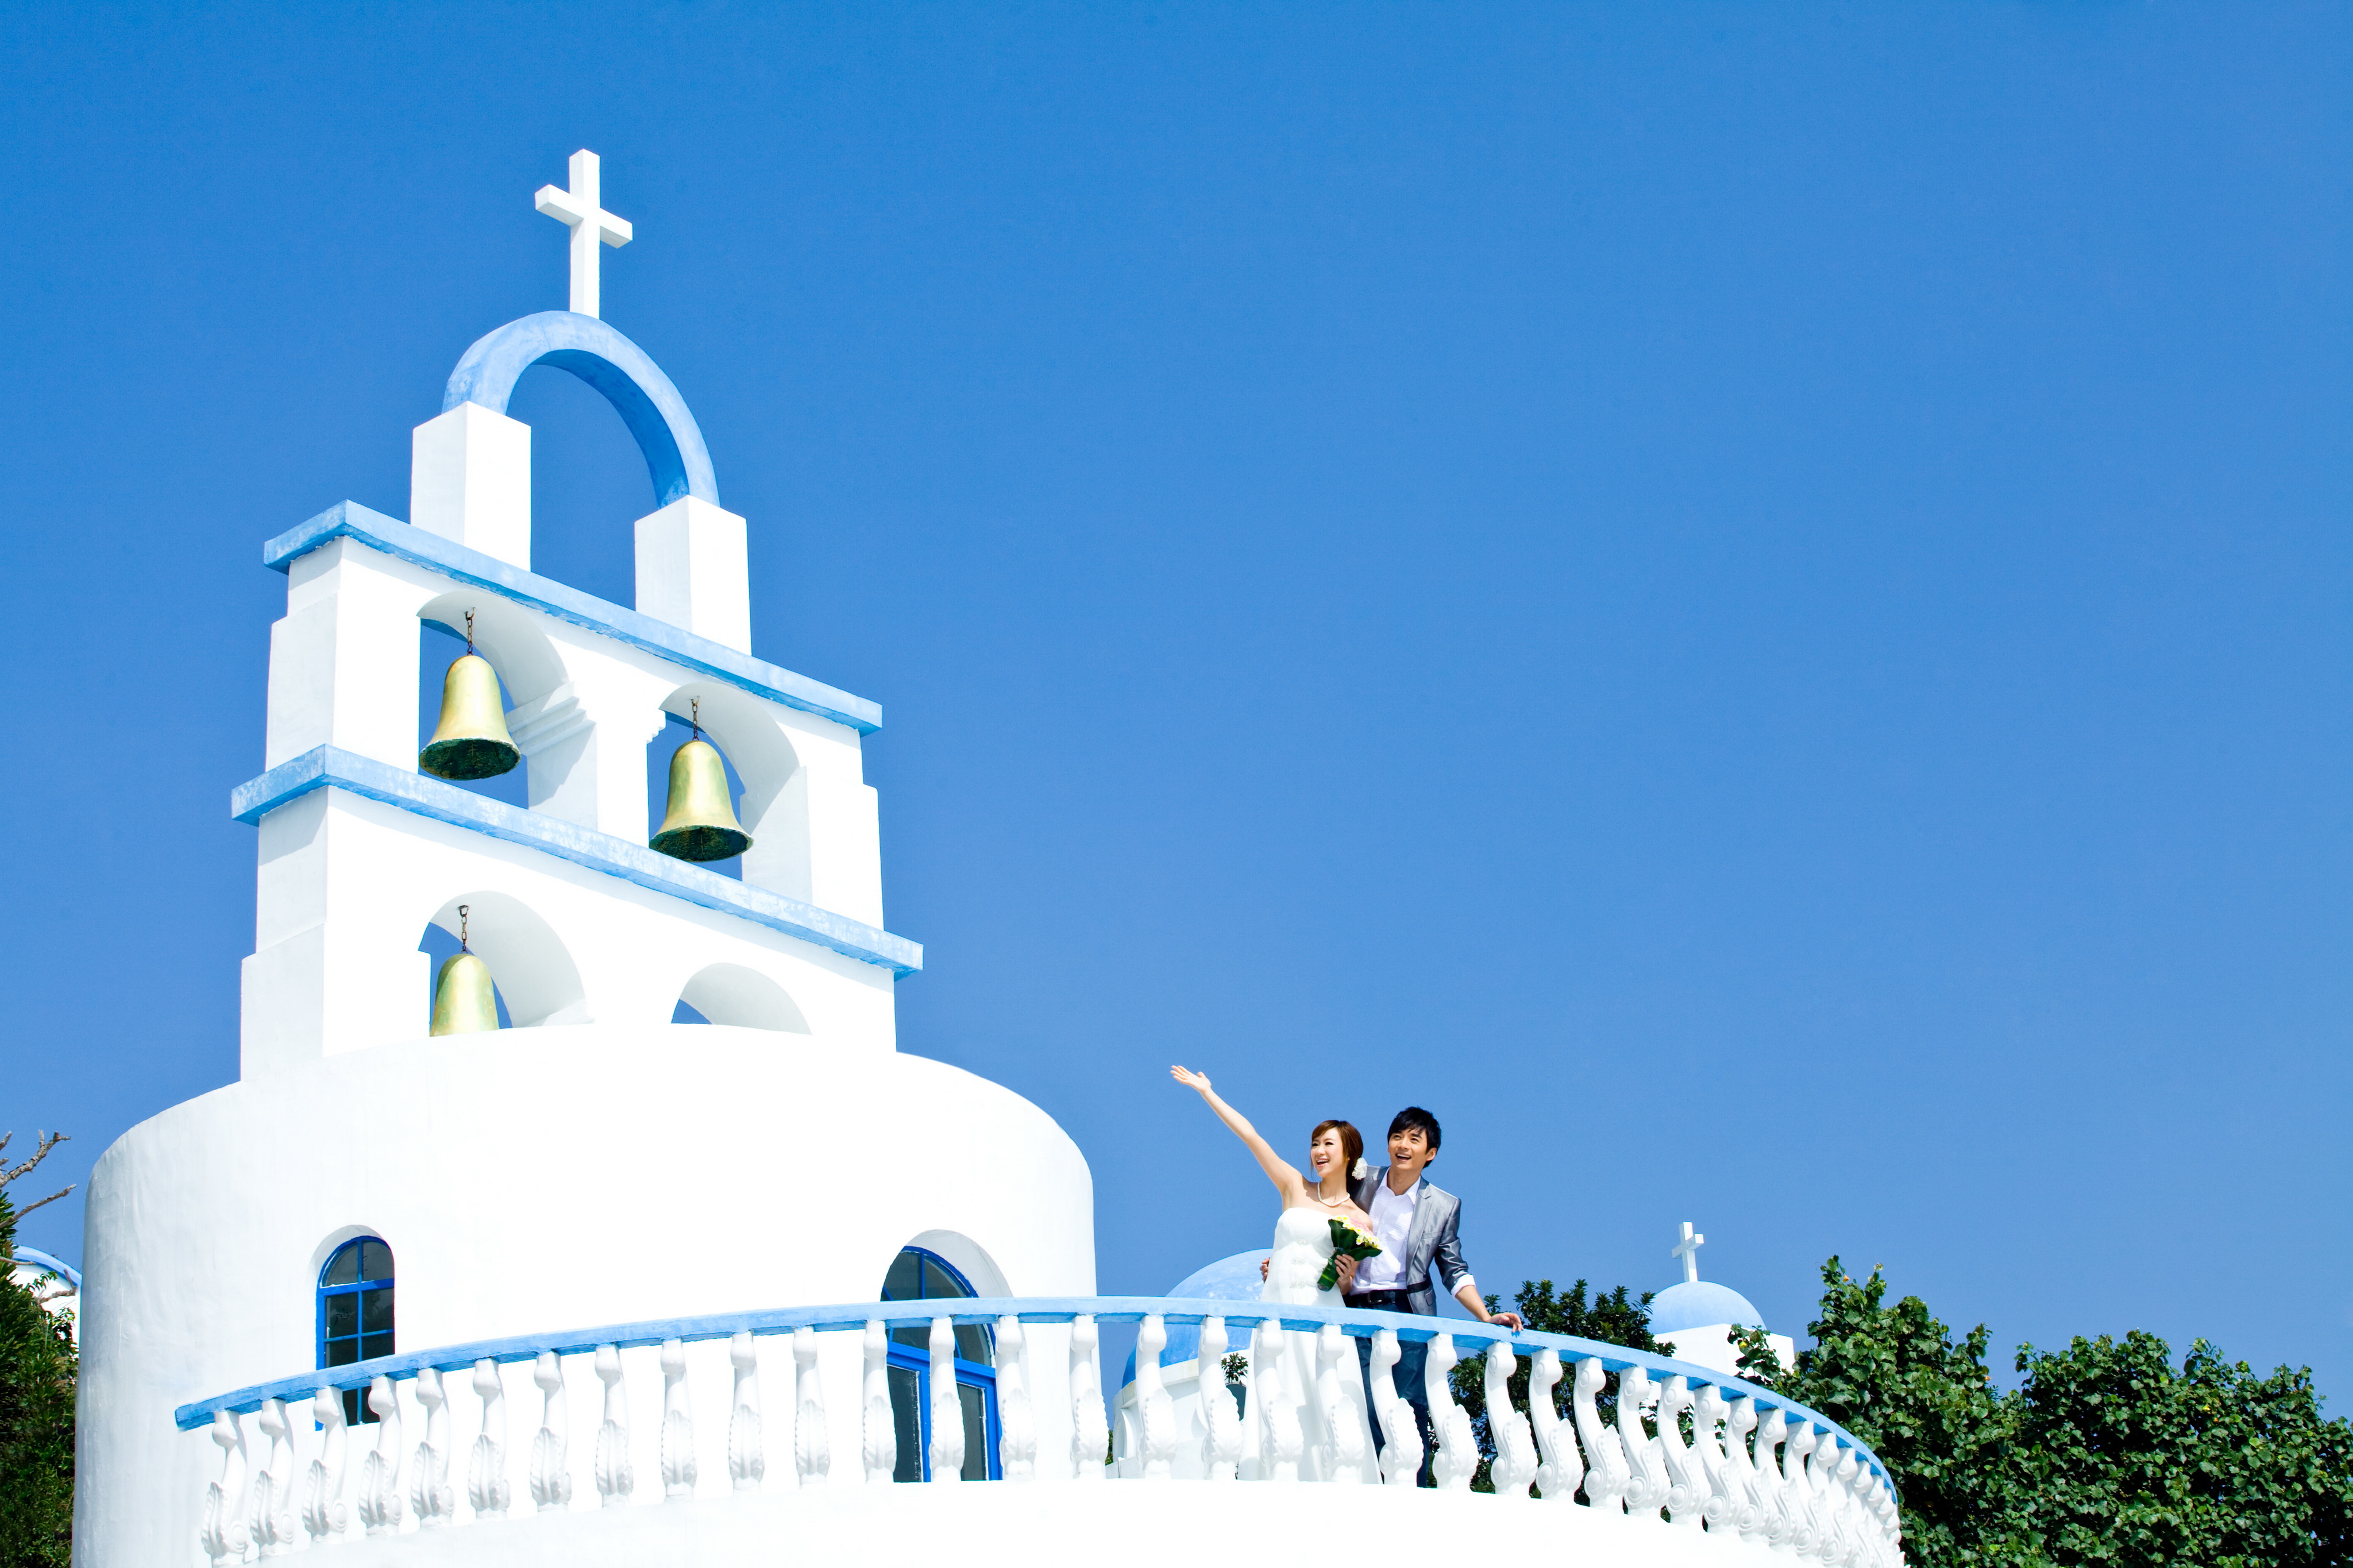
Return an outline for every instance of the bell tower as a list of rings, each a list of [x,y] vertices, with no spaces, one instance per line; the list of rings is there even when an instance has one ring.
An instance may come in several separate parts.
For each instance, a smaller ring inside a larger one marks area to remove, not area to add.
[[[234,792],[234,815],[260,829],[256,946],[243,971],[241,1072],[245,1078],[427,1034],[427,973],[416,937],[428,921],[459,933],[498,988],[512,1026],[666,1023],[681,999],[715,1023],[781,1031],[849,1048],[894,1050],[892,982],[920,966],[920,948],[882,930],[877,802],[861,777],[860,741],[880,726],[879,707],[753,657],[745,519],[724,509],[702,436],[680,393],[647,353],[597,316],[599,250],[628,242],[631,226],[602,208],[597,159],[585,150],[571,160],[570,189],[542,188],[535,205],[572,228],[573,309],[522,317],[475,342],[448,377],[439,416],[415,428],[406,523],[345,501],[268,543],[264,562],[288,577],[287,614],[272,627],[265,772]],[[531,430],[505,411],[522,373],[541,363],[577,375],[610,400],[645,456],[659,506],[636,524],[636,605],[609,605],[531,572]],[[420,753],[416,695],[424,622],[466,637],[470,652],[449,670],[439,726]],[[670,714],[691,722],[696,737],[673,758],[668,818],[649,838],[645,751]],[[528,807],[516,808],[462,786],[519,764],[526,770]],[[741,852],[740,881],[696,863]],[[730,799],[721,752],[744,782],[740,804]]]

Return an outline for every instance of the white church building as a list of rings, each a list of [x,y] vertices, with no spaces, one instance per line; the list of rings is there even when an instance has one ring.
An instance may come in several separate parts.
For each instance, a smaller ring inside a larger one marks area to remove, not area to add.
[[[1495,1553],[1598,1563],[1900,1563],[1894,1494],[1878,1460],[1831,1420],[1731,1375],[1721,1324],[1683,1323],[1689,1360],[1452,1319],[1261,1304],[1233,1282],[1162,1298],[1097,1297],[1090,1168],[1062,1129],[1013,1089],[898,1048],[893,995],[923,954],[884,921],[876,798],[860,760],[881,708],[754,655],[745,518],[725,510],[695,418],[651,357],[599,317],[599,256],[632,232],[602,206],[594,154],[535,202],[571,230],[571,305],[500,326],[459,356],[437,416],[416,427],[406,521],[343,501],[264,544],[288,597],[270,637],[265,754],[230,804],[258,839],[257,930],[243,968],[239,1078],[132,1128],[94,1168],[77,1299],[82,1345],[74,1552],[79,1568],[201,1568],[323,1551],[355,1568],[471,1563],[656,1568],[763,1563],[1186,1563],[1248,1541],[1256,1555],[1325,1555],[1339,1525],[1432,1560]],[[607,604],[533,571],[531,500],[531,430],[504,413],[522,371],[544,363],[578,375],[611,401],[645,455],[659,508],[636,524],[635,605]],[[1335,1413],[1360,1339],[1383,1367],[1405,1341],[1430,1341],[1433,1486],[1416,1485],[1422,1442],[1401,1399],[1309,1433],[1252,1388],[1282,1365]],[[649,835],[649,753],[675,718],[709,743],[679,748],[660,831]],[[428,625],[469,639],[438,712],[419,710]],[[1107,1321],[1139,1325],[1134,1381],[1105,1389],[1097,1335]],[[1446,1366],[1484,1363],[1484,1434],[1447,1393]],[[462,945],[436,973],[419,941],[429,926]],[[518,767],[526,805],[471,785]],[[1344,1502],[1303,1473],[1359,1482]],[[1534,1394],[1515,1403],[1505,1381],[1525,1365]]]

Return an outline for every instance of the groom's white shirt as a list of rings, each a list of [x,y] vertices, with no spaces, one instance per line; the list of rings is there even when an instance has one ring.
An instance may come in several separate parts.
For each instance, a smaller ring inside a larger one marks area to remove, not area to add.
[[[1424,1181],[1419,1178],[1404,1195],[1395,1193],[1385,1179],[1379,1184],[1369,1210],[1377,1239],[1383,1248],[1381,1254],[1361,1264],[1352,1289],[1356,1292],[1399,1290],[1405,1287],[1409,1237]]]

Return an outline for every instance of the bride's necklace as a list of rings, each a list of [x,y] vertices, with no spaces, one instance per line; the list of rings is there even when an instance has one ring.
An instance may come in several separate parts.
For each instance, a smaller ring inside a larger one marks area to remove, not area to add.
[[[1319,1203],[1329,1207],[1336,1207],[1348,1201],[1349,1195],[1345,1190],[1339,1198],[1324,1198],[1317,1189],[1310,1188],[1307,1193]]]

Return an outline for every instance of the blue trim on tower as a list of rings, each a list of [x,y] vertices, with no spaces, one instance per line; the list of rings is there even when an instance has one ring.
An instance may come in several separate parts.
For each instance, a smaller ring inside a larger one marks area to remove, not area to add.
[[[613,836],[480,795],[437,779],[335,748],[322,746],[301,755],[232,791],[232,814],[240,822],[258,825],[268,813],[317,789],[333,787],[443,823],[546,853],[596,871],[804,940],[851,958],[892,969],[895,978],[922,968],[922,945],[859,921],[717,874]]]
[[[443,405],[445,414],[470,401],[503,415],[521,374],[533,364],[545,363],[575,374],[607,398],[635,437],[648,464],[659,508],[689,495],[719,505],[713,468],[699,427],[672,383],[643,350],[600,319],[566,310],[540,312],[502,325],[469,346],[448,383]]]
[[[871,733],[881,727],[881,705],[828,686],[630,609],[620,607],[346,500],[265,543],[262,563],[275,571],[290,572],[292,561],[338,538],[348,538],[394,556],[722,679],[754,695]]]

